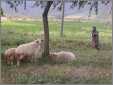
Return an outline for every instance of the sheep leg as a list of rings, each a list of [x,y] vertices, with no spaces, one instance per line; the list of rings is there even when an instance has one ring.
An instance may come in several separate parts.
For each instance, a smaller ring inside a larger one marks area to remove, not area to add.
[[[22,55],[18,57],[17,62],[17,66],[20,66],[20,62],[24,57],[24,55]]]
[[[10,56],[10,64],[13,65],[14,57],[15,56]]]
[[[10,63],[10,61],[8,59],[7,62],[8,66]]]
[[[11,61],[11,65],[13,65],[13,61]]]
[[[17,62],[17,66],[20,66],[20,61],[18,60]]]
[[[8,55],[6,61],[8,65],[10,64],[10,60],[8,59]]]
[[[33,56],[32,55],[31,62],[34,63],[36,62],[36,58]]]
[[[35,60],[33,56],[31,57],[31,61],[33,64],[34,60]]]
[[[37,62],[37,58],[35,58],[34,61],[35,64]]]

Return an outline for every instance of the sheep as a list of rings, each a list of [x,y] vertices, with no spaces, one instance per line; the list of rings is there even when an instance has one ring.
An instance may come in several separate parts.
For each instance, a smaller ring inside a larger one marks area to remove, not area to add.
[[[61,51],[59,52],[52,52],[54,53],[51,52],[49,56],[49,59],[54,62],[61,62],[59,63],[69,62],[75,60],[76,60],[76,56],[71,52],[65,51]]]
[[[4,56],[7,63],[8,64],[13,64],[13,62],[15,58],[15,52],[16,48],[11,48],[7,49],[4,53]]]
[[[20,65],[20,61],[23,60],[27,59],[30,60],[28,59],[32,60],[34,57],[36,61],[36,58],[40,58],[41,56],[40,57],[41,51],[41,49],[43,40],[38,40],[40,39],[37,40],[24,44],[18,46],[15,51],[17,63],[17,67],[18,66]]]

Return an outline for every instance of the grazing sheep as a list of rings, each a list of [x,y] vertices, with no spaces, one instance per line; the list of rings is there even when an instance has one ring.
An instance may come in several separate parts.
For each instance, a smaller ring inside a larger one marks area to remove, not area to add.
[[[5,59],[8,65],[9,64],[13,64],[13,62],[15,58],[15,52],[16,48],[10,48],[6,50],[4,54]]]
[[[58,52],[50,53],[49,59],[56,62],[62,62],[60,63],[64,62],[68,62],[72,61],[76,59],[76,57],[72,52],[62,51],[60,52]]]
[[[29,43],[23,44],[17,47],[17,49],[15,51],[17,63],[18,67],[20,65],[20,61],[26,59],[32,60],[32,58],[35,58],[36,61],[36,58],[40,58],[41,56],[40,57],[41,52],[41,48],[43,40],[36,40],[34,41]]]

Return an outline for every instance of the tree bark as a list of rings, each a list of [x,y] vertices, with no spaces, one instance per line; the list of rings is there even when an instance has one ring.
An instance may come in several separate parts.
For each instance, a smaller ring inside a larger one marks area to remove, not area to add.
[[[44,32],[44,51],[43,56],[46,57],[49,55],[49,32],[48,19],[48,13],[51,6],[53,2],[54,1],[48,1],[43,13],[42,18],[43,16],[43,20]]]
[[[61,27],[61,37],[63,37],[64,25],[64,0],[62,0],[62,14]]]

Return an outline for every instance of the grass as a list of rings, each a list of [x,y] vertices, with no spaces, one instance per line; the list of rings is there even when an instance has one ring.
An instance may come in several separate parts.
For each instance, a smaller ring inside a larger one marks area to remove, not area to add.
[[[46,62],[42,60],[37,60],[37,64],[36,62],[35,64],[31,62],[23,63],[20,67],[16,67],[15,65],[10,66],[6,65],[2,55],[2,82],[5,83],[20,83],[24,84],[28,83],[32,84],[41,83],[75,83],[79,84],[82,83],[86,84],[90,83],[101,84],[111,84],[112,82],[112,75],[111,77],[112,71],[112,67],[111,69],[112,63],[112,29],[110,26],[106,26],[105,27],[103,23],[95,22],[75,22],[77,21],[69,22],[65,22],[64,25],[64,37],[60,39],[60,23],[58,22],[49,21],[50,33],[50,50],[53,51],[58,51],[63,50],[72,51],[77,56],[77,60],[69,63],[60,64],[54,63],[48,61]],[[13,47],[17,47],[20,44],[24,43],[29,42],[40,37],[40,32],[44,30],[43,29],[42,22],[40,21],[12,21],[8,20],[10,21],[3,21],[1,24],[2,29],[1,30],[1,35],[2,33],[1,40],[1,49],[2,54],[7,48]],[[94,25],[96,26],[98,31],[99,31],[100,47],[101,47],[99,51],[95,49],[91,48],[90,44],[91,42],[91,34],[92,26]]]

